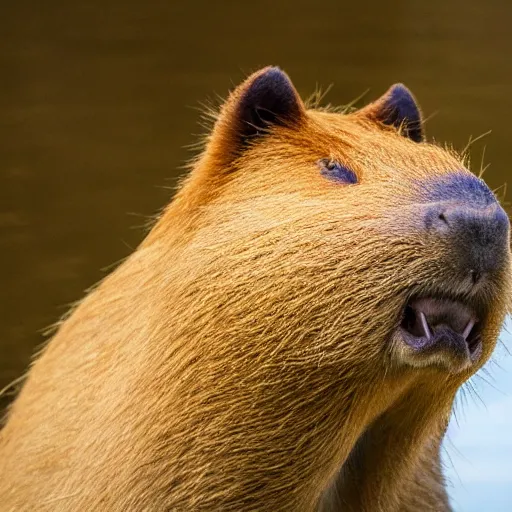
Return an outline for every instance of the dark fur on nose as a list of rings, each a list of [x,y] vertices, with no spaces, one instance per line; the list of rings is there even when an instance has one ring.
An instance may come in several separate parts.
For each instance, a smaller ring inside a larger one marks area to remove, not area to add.
[[[504,266],[509,240],[509,220],[507,215],[498,203],[494,201],[488,205],[462,203],[458,201],[443,202],[432,204],[428,209],[425,218],[425,225],[429,231],[436,234],[452,243],[454,248],[454,254],[465,273],[470,275],[475,283],[486,275],[498,272]]]

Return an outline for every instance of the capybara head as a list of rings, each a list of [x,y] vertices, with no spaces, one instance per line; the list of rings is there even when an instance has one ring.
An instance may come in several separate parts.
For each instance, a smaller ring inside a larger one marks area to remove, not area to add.
[[[208,293],[216,294],[215,307],[225,318],[238,349],[258,357],[259,364],[286,363],[282,371],[327,371],[339,374],[356,372],[374,380],[389,372],[435,372],[440,379],[461,383],[482,365],[491,354],[506,313],[510,286],[509,220],[486,183],[468,171],[456,153],[424,141],[421,113],[412,95],[403,85],[394,85],[383,97],[362,109],[343,114],[332,111],[307,109],[285,73],[276,68],[267,68],[252,75],[234,91],[222,108],[205,150],[175,202],[195,215],[193,248],[207,257],[193,259],[201,264],[194,271],[211,275]]]

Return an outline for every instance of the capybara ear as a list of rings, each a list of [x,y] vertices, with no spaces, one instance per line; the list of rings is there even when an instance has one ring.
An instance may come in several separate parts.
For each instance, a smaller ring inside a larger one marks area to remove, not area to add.
[[[286,73],[277,67],[267,67],[253,74],[233,91],[226,102],[222,107],[211,137],[211,141],[225,155],[237,156],[247,145],[252,140],[266,133],[274,126],[298,127],[305,116],[305,107],[300,97]]]
[[[400,130],[400,133],[416,142],[422,142],[424,138],[422,123],[422,116],[421,111],[414,97],[407,87],[402,84],[394,84],[382,97],[358,111],[357,114],[387,125],[393,126]]]

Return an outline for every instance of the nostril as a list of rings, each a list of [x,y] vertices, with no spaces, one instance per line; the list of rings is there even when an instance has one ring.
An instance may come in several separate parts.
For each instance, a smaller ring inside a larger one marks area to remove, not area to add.
[[[470,269],[470,273],[473,284],[475,284],[476,285],[480,280],[482,276],[481,272],[472,269],[471,271]]]
[[[446,209],[445,205],[434,204],[429,207],[426,212],[424,219],[425,225],[427,229],[437,231],[444,233],[448,230],[451,224],[449,221],[450,215],[450,211]]]

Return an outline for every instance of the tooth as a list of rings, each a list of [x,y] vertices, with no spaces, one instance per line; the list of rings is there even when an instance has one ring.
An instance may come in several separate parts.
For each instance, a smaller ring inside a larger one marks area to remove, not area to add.
[[[426,317],[424,313],[420,311],[419,314],[421,322],[425,335],[429,341],[432,335],[427,321]]]
[[[475,324],[475,321],[472,319],[470,319],[462,334],[463,338],[466,339],[469,335],[472,329]]]

